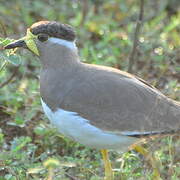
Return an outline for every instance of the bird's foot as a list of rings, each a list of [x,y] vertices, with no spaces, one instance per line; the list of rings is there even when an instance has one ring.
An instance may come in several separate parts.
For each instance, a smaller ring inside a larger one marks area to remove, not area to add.
[[[147,151],[146,149],[139,145],[136,145],[132,146],[132,148],[133,149],[141,154],[142,154],[152,167],[153,168],[153,172],[152,175],[154,180],[162,180],[160,174],[158,167],[156,158]]]

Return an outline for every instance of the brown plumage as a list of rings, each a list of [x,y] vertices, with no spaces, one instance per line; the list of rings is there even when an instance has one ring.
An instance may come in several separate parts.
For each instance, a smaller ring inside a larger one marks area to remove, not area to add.
[[[111,68],[100,66],[81,63],[78,59],[76,52],[69,52],[70,50],[65,47],[59,48],[59,45],[52,45],[52,47],[49,46],[42,48],[43,57],[41,57],[42,65],[44,62],[44,67],[48,65],[48,69],[42,69],[41,76],[41,91],[42,97],[51,108],[55,110],[59,107],[63,108],[65,110],[76,112],[81,116],[89,120],[94,125],[104,130],[120,132],[123,131],[157,131],[161,132],[166,131],[170,131],[176,129],[180,129],[180,105],[166,97],[156,89],[143,80],[125,72]],[[50,55],[53,51],[54,55]],[[32,33],[33,31],[33,25],[32,27]]]
[[[55,22],[42,21],[34,24],[30,28],[31,34],[28,30],[26,37],[6,46],[5,49],[9,49],[17,47],[29,48],[33,52],[39,56],[42,66],[40,77],[40,92],[42,100],[42,106],[45,113],[53,125],[63,134],[82,144],[93,148],[100,149],[102,154],[105,165],[105,179],[113,180],[113,173],[106,149],[118,150],[122,151],[127,150],[127,148],[138,141],[138,137],[174,133],[180,133],[180,103],[173,101],[165,96],[155,88],[142,79],[125,72],[112,68],[102,66],[92,65],[80,62],[77,49],[74,43],[75,35],[73,28],[69,26]],[[151,160],[151,164],[154,169],[153,177],[160,180],[160,176],[156,167],[153,157],[149,156],[145,150],[135,144],[133,148]],[[38,35],[34,36],[31,33]]]
[[[69,111],[77,112],[78,115],[88,120],[93,125],[103,130],[113,132],[120,134],[125,131],[136,132],[136,131],[149,134],[153,134],[176,131],[180,130],[180,104],[168,98],[155,88],[142,79],[125,72],[112,68],[102,66],[92,65],[80,62],[77,51],[68,48],[62,45],[52,43],[47,41],[43,42],[36,40],[36,43],[40,53],[40,59],[42,66],[40,77],[40,86],[41,96],[44,102],[54,111],[55,111],[59,108]],[[75,34],[73,29],[69,26],[54,22],[49,22],[48,21],[36,23],[30,27],[31,32],[37,35],[44,32],[50,36],[72,41],[75,39]]]
[[[52,56],[48,64],[49,68],[47,70],[45,63],[42,68],[40,81],[41,85],[41,95],[45,102],[55,111],[59,107],[65,110],[76,112],[81,116],[89,120],[91,124],[104,130],[119,132],[126,131],[168,131],[174,129],[180,129],[180,108],[179,104],[171,100],[165,96],[156,89],[134,76],[122,71],[106,67],[86,64],[79,62],[75,53],[70,54],[68,48],[62,47],[60,49],[55,45],[52,47],[42,49],[41,53],[45,55],[41,59],[42,65],[46,60],[46,58],[52,51],[57,50],[61,56]],[[59,64],[55,63],[57,59]],[[52,66],[56,64],[56,68]]]

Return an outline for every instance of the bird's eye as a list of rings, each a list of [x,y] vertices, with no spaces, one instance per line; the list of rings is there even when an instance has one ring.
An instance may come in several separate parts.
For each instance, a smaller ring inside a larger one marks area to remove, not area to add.
[[[39,41],[43,42],[48,40],[48,35],[46,34],[39,34],[37,38],[38,38]]]

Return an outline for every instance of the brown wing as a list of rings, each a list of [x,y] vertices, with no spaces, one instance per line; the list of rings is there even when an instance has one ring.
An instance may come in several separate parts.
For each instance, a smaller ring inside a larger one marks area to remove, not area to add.
[[[76,112],[81,116],[91,121],[90,123],[104,130],[120,132],[125,131],[160,131],[169,130],[173,129],[180,128],[180,106],[175,104],[153,87],[134,77],[126,73],[119,71],[109,71],[105,68],[101,68],[96,66],[92,68],[87,66],[85,70],[87,78],[74,88],[72,90],[64,99],[61,105],[63,109],[72,111]]]

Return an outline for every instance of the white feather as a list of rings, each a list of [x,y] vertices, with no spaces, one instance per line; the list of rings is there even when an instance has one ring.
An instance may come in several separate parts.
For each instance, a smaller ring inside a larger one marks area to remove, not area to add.
[[[77,47],[75,43],[75,41],[68,41],[63,39],[52,37],[51,37],[47,40],[52,43],[61,45],[71,49],[77,51]]]
[[[136,138],[130,137],[127,136],[114,134],[110,132],[106,132],[94,126],[89,123],[89,120],[85,119],[80,116],[75,112],[66,111],[62,109],[58,109],[58,110],[54,112],[44,103],[42,99],[41,100],[42,106],[45,113],[49,119],[52,124],[59,130],[59,132],[68,137],[84,145],[99,149],[111,149],[118,150],[122,151],[127,150],[128,147],[136,141]]]

